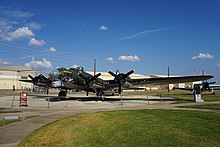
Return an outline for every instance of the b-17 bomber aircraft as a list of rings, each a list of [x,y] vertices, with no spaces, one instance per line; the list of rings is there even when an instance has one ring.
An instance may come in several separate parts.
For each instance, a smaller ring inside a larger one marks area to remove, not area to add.
[[[42,75],[37,76],[33,78],[29,74],[29,77],[33,80],[21,80],[19,81],[27,82],[31,82],[35,85],[43,85],[49,88],[59,88],[60,90],[58,96],[66,96],[67,94],[67,90],[75,89],[76,90],[82,90],[87,92],[87,97],[89,92],[93,92],[98,96],[103,96],[107,92],[111,91],[113,96],[115,92],[121,94],[122,90],[122,89],[126,89],[135,88],[142,86],[157,85],[161,85],[170,84],[181,83],[206,80],[214,77],[211,75],[190,76],[170,77],[148,78],[133,79],[128,77],[136,71],[132,70],[126,73],[119,73],[117,70],[116,73],[112,72],[113,71],[108,71],[109,74],[115,78],[112,80],[104,80],[100,78],[101,73],[95,74],[97,75],[92,75],[84,71],[85,70],[81,67],[76,67],[78,68],[72,68],[68,69],[64,68],[58,68],[59,74],[49,74],[49,77],[47,78]]]

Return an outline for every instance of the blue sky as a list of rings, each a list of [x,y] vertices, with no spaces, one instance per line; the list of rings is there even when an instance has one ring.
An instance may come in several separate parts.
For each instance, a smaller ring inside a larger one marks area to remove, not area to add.
[[[216,81],[220,82],[220,8],[220,0],[112,0],[107,1],[99,0],[65,0],[59,1],[39,0],[35,1],[25,0],[1,0],[0,5],[0,65],[21,65],[33,68],[40,72],[47,73],[58,67],[71,67],[74,65],[82,66],[87,70],[93,70],[93,59],[96,58],[98,71],[119,70],[123,73],[135,68],[136,73],[147,74],[161,74],[166,75],[168,65],[170,68],[171,75],[187,75],[200,74],[203,68],[206,73],[214,75]]]

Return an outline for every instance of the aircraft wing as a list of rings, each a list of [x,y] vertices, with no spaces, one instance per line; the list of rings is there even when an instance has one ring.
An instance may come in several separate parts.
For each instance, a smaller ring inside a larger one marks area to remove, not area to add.
[[[22,82],[33,83],[33,81],[31,80],[18,80]]]
[[[189,76],[173,77],[163,77],[155,78],[135,79],[131,79],[131,84],[134,85],[160,85],[171,84],[182,83],[198,81],[207,80],[213,78],[213,76],[211,75],[205,75],[203,76]]]
[[[210,85],[209,87],[212,89],[220,89],[220,85]]]

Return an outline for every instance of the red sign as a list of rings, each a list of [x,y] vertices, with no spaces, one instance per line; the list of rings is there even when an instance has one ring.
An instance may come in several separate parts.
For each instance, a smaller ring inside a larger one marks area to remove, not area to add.
[[[27,93],[25,92],[20,92],[20,101],[19,106],[21,107],[22,106],[26,106],[27,107],[28,106],[27,101]]]

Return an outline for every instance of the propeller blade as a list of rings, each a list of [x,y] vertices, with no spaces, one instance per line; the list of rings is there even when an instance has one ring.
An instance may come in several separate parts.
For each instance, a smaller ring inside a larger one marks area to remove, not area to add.
[[[29,75],[28,76],[29,78],[33,80],[34,79],[33,76]]]
[[[27,76],[30,78],[31,78],[33,84],[36,85],[38,84],[38,80],[40,79],[39,76],[36,76],[34,77],[30,75]]]
[[[42,74],[41,73],[38,77],[42,80],[46,80],[47,82],[48,78],[46,77]]]
[[[124,75],[124,79],[125,78],[129,76],[135,72],[136,71],[132,70],[130,71]]]
[[[91,77],[89,81],[93,81],[97,79],[101,74],[102,73],[100,73],[96,75],[92,77]]]
[[[215,84],[217,82],[211,82],[208,84]]]
[[[115,77],[118,76],[116,74],[110,71],[108,71],[109,74]]]
[[[93,77],[97,78],[102,75],[101,74],[101,73],[99,73]]]

